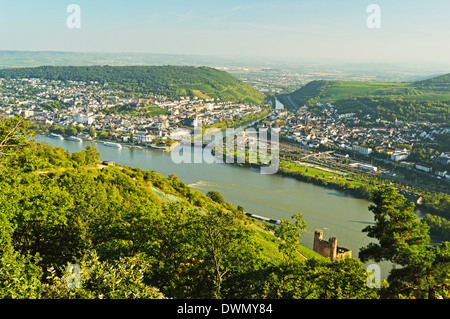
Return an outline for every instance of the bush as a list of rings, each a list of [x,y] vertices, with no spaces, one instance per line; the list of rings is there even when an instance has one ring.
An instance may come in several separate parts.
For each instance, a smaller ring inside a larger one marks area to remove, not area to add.
[[[225,204],[225,201],[222,196],[218,191],[210,191],[205,195],[210,198],[215,202],[221,204]]]

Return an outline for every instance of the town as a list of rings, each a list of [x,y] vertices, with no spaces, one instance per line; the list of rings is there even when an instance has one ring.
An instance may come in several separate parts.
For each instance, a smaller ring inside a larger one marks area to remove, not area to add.
[[[251,122],[258,120],[257,128],[273,128],[278,130],[281,141],[318,154],[326,153],[335,160],[334,164],[344,163],[350,154],[354,160],[347,160],[347,167],[370,173],[382,173],[391,178],[396,179],[395,167],[402,168],[418,174],[425,174],[433,180],[439,180],[445,183],[444,189],[448,187],[450,176],[448,169],[450,162],[450,150],[440,151],[430,150],[421,157],[411,154],[414,144],[433,144],[437,134],[450,133],[450,128],[426,122],[415,123],[398,121],[392,122],[371,117],[367,114],[364,118],[354,113],[341,113],[330,103],[318,104],[312,113],[306,105],[295,111],[286,108],[275,99],[263,107],[247,104],[185,96],[173,101],[164,96],[131,97],[123,92],[108,88],[108,84],[101,85],[96,82],[87,83],[74,81],[67,82],[36,79],[0,79],[0,116],[12,116],[18,114],[41,127],[47,127],[50,132],[59,133],[63,132],[79,139],[95,139],[128,145],[148,147],[170,150],[180,141],[191,136],[193,131],[197,126],[226,128],[230,123],[247,119]],[[375,160],[378,164],[372,165]]]
[[[274,112],[258,125],[270,128],[278,128],[281,140],[292,145],[300,146],[304,150],[313,151],[316,156],[310,158],[320,159],[316,154],[324,154],[325,159],[333,159],[335,164],[339,162],[346,162],[348,168],[352,167],[370,173],[381,173],[389,178],[396,179],[395,167],[405,171],[411,172],[410,175],[427,176],[431,181],[439,180],[446,184],[446,188],[450,179],[450,173],[448,169],[450,162],[450,149],[440,152],[432,148],[414,150],[413,145],[436,145],[436,135],[450,133],[450,129],[444,125],[433,124],[426,122],[414,123],[398,121],[391,122],[379,119],[372,119],[367,114],[362,120],[360,115],[353,113],[340,114],[332,104],[328,103],[324,104],[318,103],[315,107],[315,111],[311,112],[307,106],[302,106],[297,111],[287,110],[277,100]],[[306,159],[306,151],[299,158]],[[323,164],[328,161],[322,159]]]
[[[0,115],[11,116],[18,114],[41,127],[48,126],[53,133],[58,133],[62,128],[77,127],[73,134],[79,138],[92,139],[96,137],[100,139],[143,146],[152,146],[156,143],[168,145],[181,140],[190,135],[193,129],[199,125],[210,127],[228,121],[255,119],[264,113],[262,107],[253,105],[212,99],[191,98],[187,96],[175,101],[169,101],[166,96],[125,97],[123,92],[108,89],[107,85],[100,85],[94,82],[88,83],[73,81],[66,83],[59,81],[51,81],[36,79],[14,79],[10,80],[0,79]],[[127,111],[120,111],[122,106]]]

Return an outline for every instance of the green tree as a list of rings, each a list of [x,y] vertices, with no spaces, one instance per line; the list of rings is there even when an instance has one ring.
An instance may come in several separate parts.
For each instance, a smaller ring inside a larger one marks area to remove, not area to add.
[[[223,298],[222,286],[226,283],[228,287],[233,284],[235,276],[249,271],[255,269],[255,261],[258,262],[254,252],[259,250],[252,241],[247,230],[242,226],[232,213],[221,209],[211,209],[206,214],[200,216],[200,246],[204,251],[205,266],[208,273],[212,275],[214,289],[209,298]]]
[[[206,195],[206,196],[210,198],[215,202],[220,204],[224,204],[225,202],[225,201],[222,196],[218,191],[208,191]]]
[[[63,267],[59,272],[63,274],[59,277],[55,268],[50,268],[46,283],[43,288],[42,298],[55,299],[161,299],[165,299],[164,295],[156,288],[148,285],[144,282],[145,274],[150,271],[150,263],[138,255],[132,257],[122,258],[112,262],[106,261],[100,261],[95,251],[85,254],[79,266],[79,283],[76,285],[68,285],[74,283],[74,273],[67,272],[68,266]]]
[[[95,127],[90,126],[89,129],[89,135],[93,138],[97,137],[96,136],[96,132],[94,128]]]
[[[362,229],[372,238],[377,239],[379,243],[372,243],[360,249],[359,256],[362,262],[373,260],[377,262],[385,260],[389,261],[401,267],[392,269],[388,277],[389,287],[385,292],[388,297],[402,296],[420,298],[437,298],[445,295],[450,283],[450,245],[447,241],[436,247],[430,247],[429,228],[426,223],[420,222],[414,212],[414,204],[406,202],[405,198],[397,193],[395,188],[387,188],[376,191],[373,198],[374,204],[368,208],[374,213],[375,224]]]
[[[281,296],[282,292],[285,288],[285,284],[287,275],[292,264],[295,259],[295,256],[299,256],[298,252],[300,249],[300,243],[301,231],[305,231],[307,227],[305,222],[300,212],[292,216],[293,222],[285,219],[281,219],[279,225],[270,227],[274,232],[274,235],[280,239],[279,246],[279,250],[282,254],[284,258],[284,264],[282,274],[282,278],[280,282],[279,290],[278,295]]]
[[[85,155],[85,161],[87,165],[95,164],[96,162],[100,160],[101,155],[95,147],[90,145],[86,147],[84,151]]]
[[[78,132],[78,131],[75,125],[74,124],[70,124],[68,128],[65,131],[66,134],[70,136],[77,136]]]
[[[42,271],[38,264],[38,258],[30,255],[22,255],[10,247],[9,247],[0,251],[0,299],[33,299],[41,297],[42,287],[41,279]]]
[[[85,152],[81,151],[83,152],[74,152],[72,155],[72,159],[77,163],[80,165],[85,165],[86,163],[86,156]]]
[[[307,226],[300,212],[292,216],[293,222],[285,219],[281,219],[279,225],[269,227],[274,231],[274,235],[281,240],[279,244],[279,249],[282,253],[285,259],[286,267],[290,265],[294,257],[296,252],[298,252],[300,248],[301,231],[307,230]]]
[[[25,121],[19,116],[16,116],[12,118],[0,118],[0,172],[3,173],[2,164],[4,165],[8,162],[14,157],[21,153],[25,147],[29,145],[30,141],[30,137],[33,137],[32,132],[26,129],[30,126],[29,122]]]
[[[371,205],[369,208],[374,214],[375,224],[364,228],[363,231],[367,233],[369,237],[378,239],[379,243],[370,243],[368,246],[361,249],[359,255],[362,260],[372,259],[378,262],[382,260],[387,260],[403,266],[407,264],[407,258],[404,249],[411,249],[422,250],[429,241],[428,229],[427,225],[418,221],[417,217],[414,213],[414,203],[407,203],[405,198],[396,192],[395,188],[387,188],[374,193],[373,201],[375,205]]]

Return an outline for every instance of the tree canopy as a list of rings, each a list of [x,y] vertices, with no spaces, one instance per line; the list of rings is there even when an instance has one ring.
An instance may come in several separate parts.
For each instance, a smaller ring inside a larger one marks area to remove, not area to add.
[[[406,203],[405,198],[397,193],[394,188],[387,188],[377,191],[374,195],[374,204],[370,208],[375,218],[375,224],[366,227],[363,231],[367,233],[369,237],[377,239],[379,243],[372,243],[360,250],[359,256],[362,261],[373,260],[377,262],[385,260],[392,262],[397,267],[392,270],[388,279],[390,286],[384,293],[391,297],[396,296],[423,298],[438,298],[449,297],[450,281],[450,242],[444,242],[437,246],[430,246],[429,228],[427,224],[418,220],[414,212],[414,203]]]
[[[188,187],[175,174],[166,178],[156,172],[123,166],[103,166],[98,162],[99,154],[93,147],[72,154],[60,148],[34,142],[28,134],[27,123],[18,118],[0,119],[0,143],[4,147],[0,155],[0,238],[0,297],[5,298],[258,298],[379,298],[383,288],[367,287],[369,273],[357,258],[345,258],[333,262],[321,256],[306,257],[300,253],[299,239],[306,226],[300,213],[293,215],[291,220],[283,219],[280,226],[272,229],[245,216],[243,207],[237,208],[217,194],[216,200]],[[446,242],[437,247],[429,247],[426,227],[412,218],[409,207],[392,191],[374,196],[376,224],[367,229],[368,235],[380,240],[380,244],[371,246],[361,254],[361,259],[392,260],[404,268],[392,272],[389,283],[389,296],[445,297],[449,279],[448,262],[450,245]]]

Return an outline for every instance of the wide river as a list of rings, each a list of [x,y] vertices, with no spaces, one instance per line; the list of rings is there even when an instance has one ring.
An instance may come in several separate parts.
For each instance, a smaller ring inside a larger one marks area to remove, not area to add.
[[[34,140],[61,147],[71,152],[79,152],[89,145],[95,146],[101,154],[101,160],[111,160],[121,165],[156,171],[166,177],[171,174],[176,174],[184,183],[197,190],[205,193],[211,190],[219,191],[225,200],[236,205],[242,205],[247,212],[277,219],[290,219],[293,214],[300,212],[308,227],[306,231],[302,233],[301,244],[312,249],[314,229],[323,229],[325,240],[332,236],[338,238],[338,245],[351,249],[353,257],[358,257],[359,249],[372,241],[362,230],[366,225],[373,224],[373,215],[368,209],[369,201],[356,198],[335,190],[295,180],[275,174],[269,175],[260,174],[259,170],[241,167],[229,164],[215,163],[209,164],[205,161],[198,163],[176,163],[172,158],[171,153],[145,148],[144,149],[124,147],[120,149],[106,146],[102,143],[90,142],[77,142],[66,140],[61,140],[39,135]],[[202,153],[202,148],[191,148],[192,152]],[[381,265],[382,277],[386,277],[385,266]],[[176,147],[173,152],[179,152]]]

